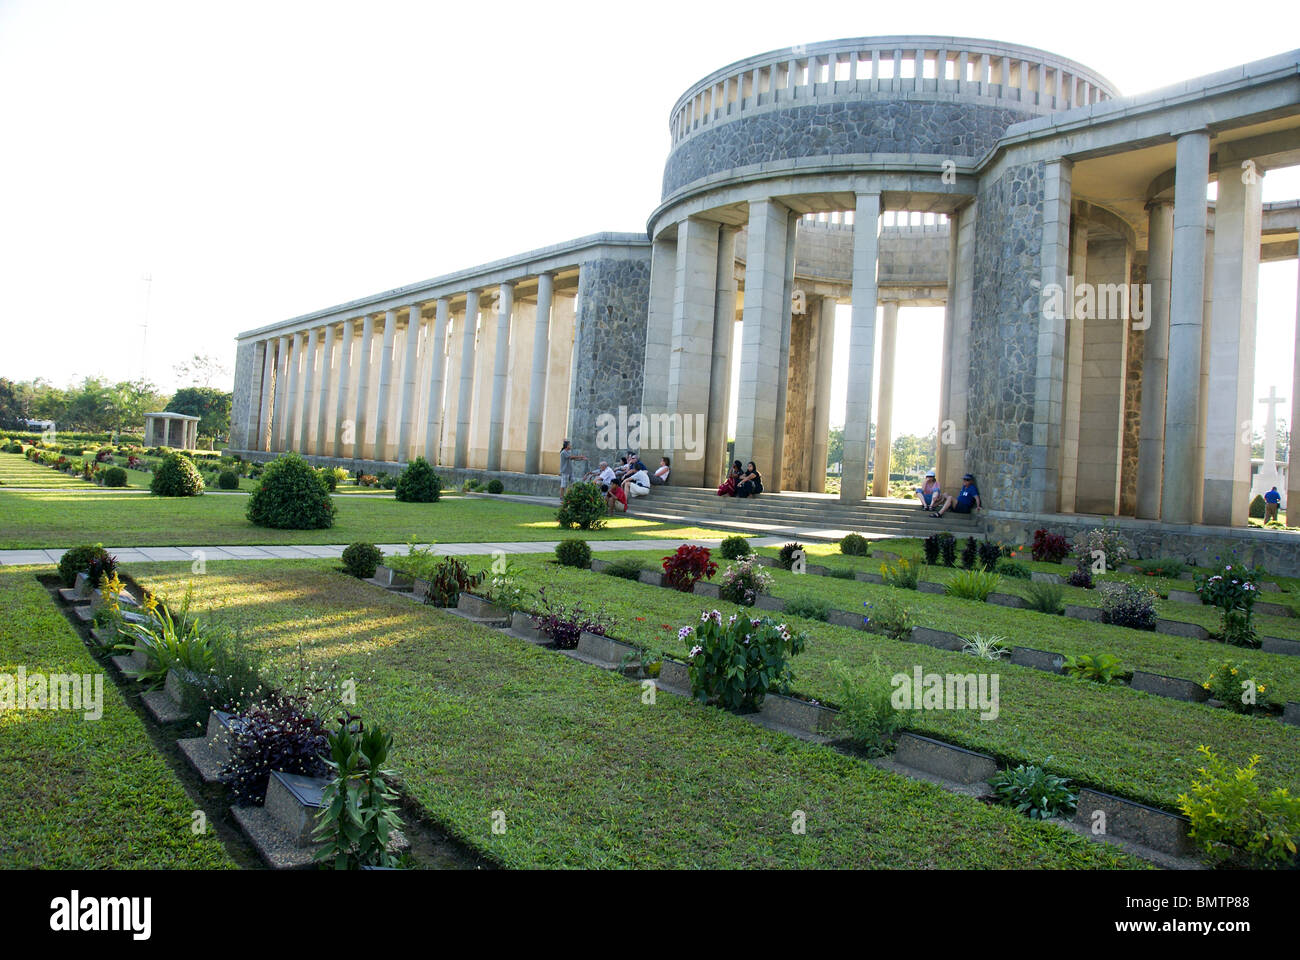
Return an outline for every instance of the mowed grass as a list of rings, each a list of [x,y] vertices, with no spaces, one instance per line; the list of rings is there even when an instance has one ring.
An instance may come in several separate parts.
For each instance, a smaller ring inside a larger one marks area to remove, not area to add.
[[[1014,763],[1042,763],[1077,782],[1174,810],[1178,794],[1188,788],[1198,763],[1196,748],[1204,743],[1242,766],[1254,752],[1263,756],[1260,779],[1271,786],[1293,786],[1300,781],[1300,731],[1271,718],[1248,717],[1116,686],[1108,687],[1005,663],[993,664],[962,653],[945,651],[817,621],[772,614],[579,569],[562,567],[542,555],[521,555],[512,559],[526,585],[545,586],[547,597],[592,608],[602,604],[619,620],[611,635],[683,658],[688,648],[676,638],[677,627],[698,622],[701,610],[717,608],[728,615],[770,616],[796,625],[810,636],[806,650],[793,660],[796,692],[832,703],[840,693],[830,671],[835,659],[861,672],[877,669],[886,677],[921,666],[926,673],[998,673],[1000,712],[996,720],[981,720],[975,711],[926,711],[913,714],[912,728]],[[776,571],[776,596],[793,596],[804,590],[844,610],[889,596],[892,588]],[[987,605],[909,592],[905,599],[920,620],[941,629],[964,633]],[[1006,609],[1021,628],[1007,634],[1022,645],[1038,614]],[[601,559],[635,558],[650,566],[661,552],[601,552]],[[1169,637],[1170,648],[1205,642]],[[485,565],[484,557],[465,558],[473,570]],[[837,598],[834,590],[851,589],[854,599]]]
[[[644,704],[640,685],[345,576],[330,561],[281,563],[231,561],[211,565],[197,583],[199,605],[239,627],[274,657],[291,661],[300,642],[309,662],[337,660],[344,674],[360,674],[357,712],[396,735],[391,761],[408,793],[463,841],[508,867],[659,868],[1078,868],[1133,867],[1140,863],[1059,828],[878,770],[861,761],[754,726],[741,718],[664,693]],[[151,589],[178,598],[191,577],[187,565],[159,564],[131,568]],[[806,835],[791,830],[795,810],[807,816]],[[492,833],[494,811],[504,818],[505,833]]]
[[[434,504],[397,502],[393,497],[335,496],[337,511],[334,527],[320,530],[276,530],[254,526],[245,518],[246,496],[155,497],[149,494],[109,491],[87,485],[84,490],[36,492],[0,491],[0,549],[69,547],[75,544],[101,542],[110,547],[183,545],[307,544],[347,543],[362,540],[378,543],[475,542],[554,540],[576,535],[557,526],[554,507],[485,498],[447,498]],[[583,532],[590,539],[722,538],[726,532],[635,517],[616,516],[604,530]]]
[[[86,719],[81,710],[0,710],[0,869],[208,869],[234,866],[213,832],[195,836],[190,827],[196,806],[152,744],[140,718],[128,707],[111,678],[103,675],[103,715],[99,720]],[[35,576],[38,568],[1,568],[0,589],[7,615],[0,623],[0,673],[16,675],[20,665],[32,674],[103,674],[103,669],[90,655],[79,637]]]
[[[98,489],[94,484],[50,467],[33,463],[20,454],[0,454],[0,487],[48,488],[53,489],[71,488]]]

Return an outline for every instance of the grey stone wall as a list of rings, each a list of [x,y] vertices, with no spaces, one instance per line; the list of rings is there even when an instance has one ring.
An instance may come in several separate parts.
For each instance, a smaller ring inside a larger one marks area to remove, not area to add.
[[[1011,124],[1032,118],[1034,113],[966,102],[904,99],[895,93],[873,100],[821,103],[770,111],[724,123],[712,129],[693,133],[670,154],[663,177],[663,196],[707,175],[746,165],[782,159],[843,154],[931,154],[977,157],[988,152]]]
[[[619,406],[625,406],[630,414],[641,410],[648,307],[650,291],[650,256],[648,248],[643,258],[630,260],[594,260],[581,264],[568,434],[576,451],[594,456],[598,417],[604,412],[617,417]]]
[[[1120,514],[1133,517],[1136,513],[1137,475],[1141,411],[1142,377],[1145,330],[1135,327],[1130,321],[1125,374],[1124,421],[1121,472],[1120,501]],[[1135,263],[1131,269],[1131,283],[1139,285],[1146,283],[1146,265]]]
[[[1029,510],[1037,349],[1041,306],[1038,287],[1042,230],[1044,163],[1036,162],[1007,168],[998,179],[981,185],[975,231],[973,314],[970,335],[966,466],[977,478],[985,506],[1011,510]]]

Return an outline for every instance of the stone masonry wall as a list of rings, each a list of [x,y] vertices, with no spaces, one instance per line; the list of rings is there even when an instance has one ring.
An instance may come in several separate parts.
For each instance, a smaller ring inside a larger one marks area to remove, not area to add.
[[[577,451],[596,459],[597,418],[605,412],[617,417],[620,406],[625,406],[629,414],[640,411],[642,393],[650,281],[650,250],[639,260],[596,260],[581,264],[568,435]]]
[[[1126,358],[1123,439],[1121,468],[1120,515],[1135,516],[1136,509],[1138,452],[1141,407],[1144,330],[1130,323]],[[1146,265],[1135,263],[1131,269],[1131,283],[1139,286],[1146,282]],[[1149,309],[1149,304],[1144,303],[1144,308]]]
[[[1043,205],[1044,163],[1037,162],[1007,168],[997,180],[982,185],[979,195],[974,258],[975,283],[970,337],[967,465],[977,478],[986,507],[1023,511],[1029,508],[1036,364],[1041,302],[1038,291]]]
[[[782,159],[843,154],[932,154],[977,157],[988,152],[1011,124],[1033,117],[1032,113],[999,107],[951,101],[906,100],[893,93],[883,99],[812,104],[772,111],[723,123],[712,129],[695,132],[674,150],[667,161],[663,181],[663,196],[700,178],[741,166]]]

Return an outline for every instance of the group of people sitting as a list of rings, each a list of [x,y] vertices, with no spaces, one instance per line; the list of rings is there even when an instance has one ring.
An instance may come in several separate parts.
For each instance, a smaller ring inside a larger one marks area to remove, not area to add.
[[[667,484],[671,469],[670,457],[661,457],[659,465],[652,473],[636,452],[631,451],[619,458],[618,465],[612,466],[605,460],[600,460],[598,469],[587,474],[582,479],[597,484],[605,495],[608,511],[613,514],[616,505],[621,505],[623,512],[628,512],[630,499],[648,495],[652,486]]]
[[[740,460],[734,460],[727,477],[717,489],[717,496],[749,497],[755,496],[762,492],[762,478],[752,460],[743,468]]]
[[[914,489],[921,509],[931,511],[931,517],[940,518],[950,510],[962,514],[982,509],[981,497],[973,475],[968,473],[963,476],[961,489],[954,495],[944,494],[937,479],[935,470],[931,469],[927,473],[922,486]]]

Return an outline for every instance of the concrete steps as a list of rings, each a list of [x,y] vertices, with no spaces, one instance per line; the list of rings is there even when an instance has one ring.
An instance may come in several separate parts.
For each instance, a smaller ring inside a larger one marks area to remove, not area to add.
[[[943,519],[934,519],[915,504],[896,500],[872,499],[847,504],[835,498],[810,494],[767,494],[745,499],[718,497],[712,488],[654,487],[650,496],[633,502],[634,512],[645,514],[677,514],[705,520],[716,520],[730,523],[811,528],[829,533],[853,531],[890,536],[923,537],[933,533],[947,531],[958,537],[981,534],[980,526],[973,516],[948,513]]]

